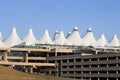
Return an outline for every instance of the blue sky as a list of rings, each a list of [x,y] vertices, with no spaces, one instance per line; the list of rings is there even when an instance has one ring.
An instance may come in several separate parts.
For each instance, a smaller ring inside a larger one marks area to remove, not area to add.
[[[79,28],[79,30],[82,37],[85,34],[88,27],[91,27],[96,38],[97,40],[101,33],[104,33],[109,42],[114,34],[117,34],[120,39],[120,0],[0,0],[0,32],[2,32],[4,38],[8,37],[8,36],[10,32],[14,25],[16,27],[18,35],[22,38],[26,35],[29,28],[32,28],[36,38],[39,39],[43,33],[44,29],[48,29],[51,37],[53,37],[55,31],[58,30],[58,31],[63,30],[66,36],[67,34],[67,32],[72,31],[72,30],[76,24]]]

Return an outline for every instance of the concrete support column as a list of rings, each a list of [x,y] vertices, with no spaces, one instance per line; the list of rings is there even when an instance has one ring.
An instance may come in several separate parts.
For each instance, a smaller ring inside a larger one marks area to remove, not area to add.
[[[49,57],[49,53],[47,53],[47,57]]]
[[[59,76],[58,73],[58,66],[57,64],[56,71],[56,76],[58,77]]]
[[[91,74],[91,71],[88,73]]]
[[[83,59],[81,59],[81,62],[83,62]]]
[[[62,63],[63,63],[62,59],[61,62]]]
[[[68,74],[69,74],[68,70],[67,73]]]
[[[69,63],[69,59],[67,59],[67,63]]]
[[[98,79],[99,80],[100,80],[99,76]]]
[[[108,70],[107,73],[108,74],[109,74]]]
[[[107,56],[107,60],[108,62],[108,58]]]
[[[118,60],[118,57],[116,57],[116,60]]]
[[[109,80],[109,78],[106,79]]]
[[[57,49],[55,52],[55,56],[57,56]]]
[[[69,66],[67,66],[67,69],[69,69]]]
[[[15,65],[12,65],[12,69],[14,69]]]
[[[91,58],[89,60],[91,63]]]
[[[98,51],[96,49],[95,54],[98,54]]]
[[[33,67],[30,67],[30,73],[33,73]]]
[[[107,63],[107,67],[110,67],[108,65]]]
[[[81,68],[83,68],[83,65],[81,65]]]
[[[26,66],[25,68],[25,72],[28,72],[28,68]]]
[[[76,59],[74,59],[74,62],[76,62]]]
[[[74,73],[75,74],[76,74],[75,70]]]
[[[99,64],[98,67],[99,69]]]
[[[99,74],[100,74],[99,70],[98,73]]]
[[[6,51],[4,52],[3,53],[3,59],[6,63],[7,61],[8,52]]]
[[[116,64],[116,67],[118,67],[118,64]]]
[[[99,58],[96,60],[99,61]]]
[[[60,76],[58,74],[58,65],[57,61],[55,61],[56,67],[56,76]],[[55,56],[57,56],[57,49],[55,52]]]
[[[84,69],[82,64],[81,67],[82,69],[81,74],[85,74],[83,73]]]
[[[49,53],[47,53],[47,57],[49,57]],[[47,59],[46,62],[47,63],[49,63]]]
[[[118,74],[119,74],[117,70],[116,72]]]
[[[27,64],[28,62],[28,52],[25,52],[25,54],[24,59]]]
[[[76,66],[74,64],[74,69],[76,69]]]
[[[91,77],[88,79],[91,80]]]
[[[115,79],[118,80],[118,78]]]
[[[89,68],[91,68],[91,65],[89,65]]]
[[[49,70],[49,75],[51,75],[51,70]]]
[[[61,71],[60,70],[60,75],[62,75],[62,71]],[[61,61],[61,65],[63,62],[61,59]],[[60,67],[61,69],[62,70],[63,66],[62,68],[62,66]]]

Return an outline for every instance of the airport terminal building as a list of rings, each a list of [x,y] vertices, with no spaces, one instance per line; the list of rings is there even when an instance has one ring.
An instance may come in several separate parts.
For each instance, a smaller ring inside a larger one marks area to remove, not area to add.
[[[74,27],[73,31],[68,33],[67,37],[64,36],[64,31],[59,31],[61,32],[56,31],[54,35],[53,41],[49,35],[49,34],[48,30],[45,30],[43,34],[39,40],[36,40],[33,33],[32,29],[29,29],[28,34],[21,40],[17,34],[16,30],[14,27],[7,39],[3,40],[2,38],[2,34],[0,32],[0,64],[3,65],[11,65],[15,69],[22,70],[20,71],[28,72],[36,74],[47,74],[56,76],[65,77],[76,79],[96,80],[119,80],[120,78],[120,43],[118,38],[115,34],[109,43],[106,39],[104,34],[101,34],[101,35],[98,40],[96,40],[93,33],[91,28],[88,28],[88,29],[86,33],[82,38],[79,32],[78,27]]]

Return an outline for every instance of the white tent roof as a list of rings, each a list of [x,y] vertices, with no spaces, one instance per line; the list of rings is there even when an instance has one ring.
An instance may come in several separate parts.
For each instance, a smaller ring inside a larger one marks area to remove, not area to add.
[[[112,39],[109,44],[110,47],[119,47],[120,45],[119,40],[117,36],[118,35],[114,35]]]
[[[67,38],[73,33],[70,32],[69,31],[66,38]]]
[[[96,44],[96,40],[92,32],[92,29],[90,28],[89,27],[86,33],[82,39],[82,46],[94,46],[95,48]]]
[[[101,34],[100,38],[97,40],[97,46],[100,47],[104,47],[108,45],[108,42],[105,37],[104,34]]]
[[[69,37],[67,39],[67,43],[65,44],[70,45],[75,45],[80,46],[82,41],[81,40],[80,33],[79,35],[78,27],[75,27],[73,30],[73,31]]]
[[[60,33],[56,39],[54,40],[54,44],[57,45],[64,45],[67,40],[66,39],[64,35],[63,31],[60,31]]]
[[[27,34],[23,39],[23,40],[21,41],[26,43],[26,45],[31,45],[35,43],[36,41],[36,39],[31,28],[30,28]]]
[[[54,43],[50,37],[49,34],[48,30],[45,30],[42,36],[38,42],[40,44],[54,44]]]
[[[2,42],[3,39],[1,31],[0,34],[0,39]]]
[[[21,41],[16,31],[16,28],[14,26],[8,38],[4,41],[5,45],[9,46],[7,47],[12,47],[21,43]]]
[[[55,31],[54,35],[54,39],[52,40],[54,40],[59,36],[59,32],[57,31]]]
[[[0,40],[0,47],[7,47],[4,43]]]

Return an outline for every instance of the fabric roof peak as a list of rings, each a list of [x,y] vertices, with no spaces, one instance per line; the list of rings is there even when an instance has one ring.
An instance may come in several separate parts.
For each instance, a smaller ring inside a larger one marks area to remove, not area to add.
[[[72,33],[73,32],[68,32],[67,37],[68,38]]]
[[[54,41],[54,44],[59,45],[64,45],[66,41],[66,39],[64,35],[64,32],[62,31],[61,30],[59,34]]]
[[[120,45],[119,40],[117,36],[118,35],[113,35],[112,39],[109,44],[110,47],[119,47]]]
[[[3,43],[2,39],[3,41],[2,33],[0,31],[0,47],[8,47]]]
[[[102,47],[104,47],[108,45],[108,41],[106,39],[104,34],[101,34],[98,40],[97,41],[97,46]]]
[[[11,32],[7,39],[4,41],[5,45],[10,46],[8,47],[12,47],[21,43],[21,41],[16,31],[16,29],[17,28],[13,27]]]
[[[95,47],[96,45],[96,40],[94,36],[91,28],[88,28],[88,29],[85,35],[83,36],[82,41],[82,46],[91,46]]]
[[[44,35],[45,33],[48,34],[48,30],[46,29],[45,28]]]
[[[0,47],[7,47],[2,41],[1,39],[0,42]]]
[[[57,31],[55,31],[53,40],[54,40],[59,36],[59,32]]]
[[[67,42],[64,44],[69,45],[81,46],[81,41],[82,43],[81,39],[80,32],[79,34],[78,28],[74,28],[72,32],[69,36],[68,38],[67,36]],[[75,31],[75,29],[76,29],[76,30]]]
[[[25,37],[24,37],[22,41],[25,42],[26,45],[34,45],[36,41],[36,39],[33,32],[32,28],[29,28],[28,32]]]
[[[28,30],[28,31],[33,32],[32,26],[30,26]]]
[[[38,42],[38,44],[54,44],[51,38],[47,29],[46,28],[42,36]]]

